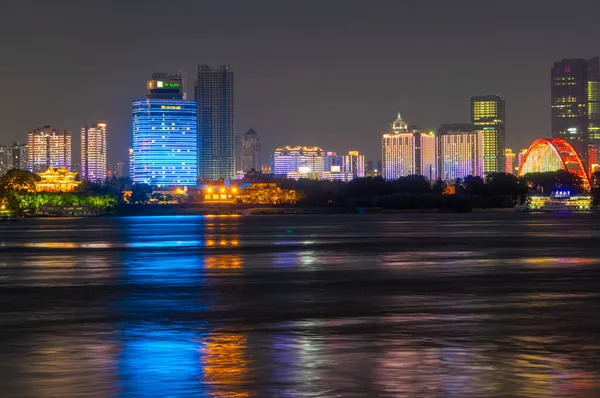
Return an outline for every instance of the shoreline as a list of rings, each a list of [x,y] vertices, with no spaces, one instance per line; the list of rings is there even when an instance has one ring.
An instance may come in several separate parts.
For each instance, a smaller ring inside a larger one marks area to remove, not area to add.
[[[143,216],[147,217],[158,216],[204,216],[235,215],[239,216],[266,215],[375,215],[415,214],[486,213],[512,213],[519,211],[515,208],[480,208],[467,211],[456,211],[444,208],[430,209],[396,209],[374,208],[324,207],[299,206],[289,207],[278,207],[270,206],[258,207],[254,206],[234,207],[218,207],[210,206],[188,207],[165,205],[159,206],[151,205],[120,209],[108,214],[101,214],[90,216],[56,215],[27,215],[16,218],[33,219],[74,218],[83,218],[136,217]]]

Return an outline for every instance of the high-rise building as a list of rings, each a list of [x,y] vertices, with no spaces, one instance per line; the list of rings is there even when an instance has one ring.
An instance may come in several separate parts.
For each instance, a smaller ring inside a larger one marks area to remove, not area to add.
[[[27,165],[28,157],[27,144],[21,144],[18,142],[13,142],[12,147],[12,167],[17,169],[26,170],[28,169]]]
[[[153,74],[153,79],[148,82],[147,100],[133,101],[133,147],[130,153],[130,175],[133,182],[138,183],[144,183],[160,187],[181,186],[192,186],[197,185],[197,132],[196,105],[195,101],[183,100],[184,94],[181,82],[181,72],[173,75],[163,74]]]
[[[7,171],[13,168],[12,146],[0,145],[0,176],[4,175]]]
[[[46,171],[49,167],[56,168],[60,168],[64,167],[71,171],[71,158],[72,154],[71,141],[71,134],[69,130],[54,129],[48,126],[29,131],[28,138],[28,158],[27,165],[29,170],[35,173]]]
[[[588,154],[595,158],[594,149],[587,147],[590,142],[596,145],[600,145],[600,57],[595,57],[588,60],[584,59],[564,59],[560,62],[556,62],[551,70],[551,121],[552,137],[557,138],[562,138],[570,140],[572,144],[584,158],[584,163],[589,163]]]
[[[439,144],[439,178],[448,181],[454,181],[459,178],[463,178],[469,175],[476,176],[483,176],[483,131],[473,131],[471,124],[445,124],[438,130]]]
[[[290,173],[321,173],[325,171],[324,166],[325,153],[320,147],[292,146],[285,146],[274,149],[272,174],[287,175]]]
[[[517,173],[517,169],[515,169],[515,165],[516,155],[511,149],[507,148],[505,150],[505,172],[509,174],[513,174],[516,175]]]
[[[506,120],[505,105],[505,101],[499,96],[495,95],[471,96],[471,121],[474,131],[481,131],[483,135],[484,160],[483,167],[484,174],[504,172],[505,168],[505,159],[504,155],[505,141],[505,124]]]
[[[365,177],[365,157],[358,152],[360,151],[349,151],[348,155],[344,156],[343,172],[350,174],[354,178],[361,177]]]
[[[246,173],[252,170],[259,171],[261,166],[260,159],[261,146],[258,135],[252,128],[245,133],[244,137],[241,142],[242,146],[241,151],[241,172]]]
[[[396,179],[400,177],[416,174],[422,175],[432,180],[437,179],[437,140],[435,134],[422,130],[410,130],[399,113],[397,118],[391,125],[392,132],[383,134],[382,141],[382,176],[386,179]]]
[[[235,175],[235,150],[234,127],[234,73],[231,65],[223,65],[217,70],[207,65],[199,65],[195,90],[195,99],[197,103],[198,137],[198,173],[201,180],[233,179]]]
[[[84,181],[102,182],[106,180],[107,174],[107,160],[106,127],[106,123],[99,122],[90,126],[85,126],[81,131],[81,163],[80,178]]]
[[[588,90],[587,76],[588,68],[586,59],[565,59],[555,63],[551,71],[551,122],[552,136],[555,138],[562,138],[574,141],[575,144],[579,143],[579,150],[583,147],[583,143],[587,143],[589,138],[588,123],[588,114],[587,110],[588,102],[587,88]]]

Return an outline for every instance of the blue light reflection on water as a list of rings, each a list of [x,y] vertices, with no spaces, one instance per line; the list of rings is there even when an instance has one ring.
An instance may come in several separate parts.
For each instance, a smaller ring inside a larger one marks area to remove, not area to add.
[[[192,394],[208,390],[201,382],[201,372],[202,364],[199,360],[199,349],[198,336],[188,331],[178,330],[172,327],[153,324],[125,324],[123,326],[121,350],[119,354],[118,374],[120,381],[119,385],[122,396],[188,397]]]
[[[121,347],[118,364],[119,385],[122,396],[141,396],[184,397],[208,391],[202,381],[201,340],[206,334],[207,323],[200,319],[192,319],[179,325],[167,321],[175,313],[201,316],[206,305],[206,297],[201,294],[206,281],[204,272],[205,256],[202,251],[187,250],[176,255],[170,248],[185,246],[199,246],[203,240],[205,221],[203,217],[181,220],[160,217],[151,219],[141,218],[123,219],[126,245],[134,249],[153,248],[159,250],[153,251],[124,252],[122,277],[126,285],[133,286],[117,304],[120,314],[129,320],[122,322],[120,335]],[[166,236],[177,238],[172,240],[162,240]]]

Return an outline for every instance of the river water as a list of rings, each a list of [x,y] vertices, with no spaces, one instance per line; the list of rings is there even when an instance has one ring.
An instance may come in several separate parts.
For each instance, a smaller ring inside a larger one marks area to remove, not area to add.
[[[546,397],[600,397],[600,215],[514,214],[452,214],[205,217],[146,217],[22,220],[16,223],[0,223],[0,396],[5,397]]]

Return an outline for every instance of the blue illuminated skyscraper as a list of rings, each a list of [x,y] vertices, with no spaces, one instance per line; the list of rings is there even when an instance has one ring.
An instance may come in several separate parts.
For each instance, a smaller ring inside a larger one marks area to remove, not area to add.
[[[131,158],[132,168],[132,181],[138,183],[145,183],[155,186],[163,187],[180,186],[192,186],[197,185],[197,110],[195,101],[184,100],[182,75],[154,74],[152,80],[148,81],[148,87],[147,100],[133,101],[133,149]]]

